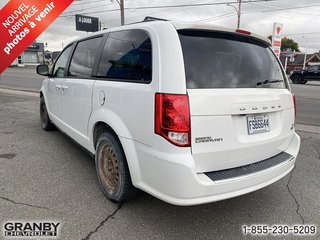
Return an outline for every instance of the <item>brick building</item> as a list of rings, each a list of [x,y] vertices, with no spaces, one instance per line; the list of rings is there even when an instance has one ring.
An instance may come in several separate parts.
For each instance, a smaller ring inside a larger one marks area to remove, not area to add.
[[[294,59],[291,63],[290,58],[288,58],[287,67],[287,74],[290,74],[291,71],[296,70],[302,69],[303,67],[304,60],[305,54],[301,53],[295,53]],[[312,54],[307,54],[306,59],[306,67],[313,65],[320,65],[320,51]],[[285,52],[282,52],[280,55],[280,60],[283,66],[285,66],[285,58],[289,55]]]

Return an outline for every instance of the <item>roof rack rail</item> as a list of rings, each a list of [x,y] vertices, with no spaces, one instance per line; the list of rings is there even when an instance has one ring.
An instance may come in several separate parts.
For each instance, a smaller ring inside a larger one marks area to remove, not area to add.
[[[166,19],[158,18],[149,16],[146,16],[142,22],[155,21],[169,21]]]

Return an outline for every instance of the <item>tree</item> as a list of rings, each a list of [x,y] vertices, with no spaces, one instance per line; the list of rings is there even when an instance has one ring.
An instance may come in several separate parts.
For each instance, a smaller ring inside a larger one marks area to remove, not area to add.
[[[292,39],[291,39],[287,37],[283,37],[281,41],[281,51],[285,51],[289,49],[292,51],[299,52],[300,52],[299,45],[299,44]],[[271,42],[272,37],[270,34],[268,37],[268,38]]]
[[[292,39],[285,37],[283,39],[282,37],[281,46],[281,50],[284,51],[288,49],[291,49],[293,51],[300,52],[299,46],[297,42],[296,42]]]

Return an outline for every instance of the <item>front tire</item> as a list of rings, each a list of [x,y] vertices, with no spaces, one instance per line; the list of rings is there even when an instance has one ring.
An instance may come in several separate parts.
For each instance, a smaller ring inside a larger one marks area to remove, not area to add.
[[[131,180],[130,173],[128,167],[126,158],[124,152],[120,143],[116,136],[110,132],[104,132],[99,138],[97,142],[96,153],[95,157],[96,169],[101,190],[105,194],[108,199],[112,201],[121,203],[129,200],[136,196],[137,190],[133,185]]]
[[[41,97],[40,100],[40,117],[42,130],[43,129],[47,131],[55,129],[55,128],[50,119],[48,114],[45,102],[43,97]]]
[[[297,75],[292,78],[292,83],[297,84],[301,84],[302,78],[301,76]]]

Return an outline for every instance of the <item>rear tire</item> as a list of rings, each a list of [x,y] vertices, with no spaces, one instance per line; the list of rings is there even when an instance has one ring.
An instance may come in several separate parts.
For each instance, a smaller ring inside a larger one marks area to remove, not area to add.
[[[138,191],[133,185],[131,179],[129,170],[124,152],[122,148],[121,144],[116,136],[110,132],[104,132],[99,138],[97,142],[96,153],[95,157],[96,169],[101,190],[109,200],[120,203],[127,201],[135,197]]]
[[[47,131],[55,129],[55,127],[52,123],[49,117],[46,106],[43,96],[42,98],[41,96],[40,101],[40,117],[42,130],[43,129]]]

